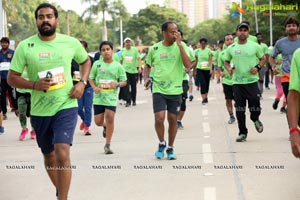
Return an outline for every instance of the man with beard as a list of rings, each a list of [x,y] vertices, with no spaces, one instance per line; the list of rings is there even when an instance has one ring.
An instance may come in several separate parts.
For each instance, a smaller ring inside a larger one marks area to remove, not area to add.
[[[12,111],[16,111],[17,105],[16,100],[13,94],[13,88],[9,85],[7,83],[7,77],[9,66],[14,54],[14,50],[10,49],[9,46],[10,42],[9,38],[5,37],[2,37],[0,41],[1,42],[0,61],[0,66],[1,86],[1,108],[3,112],[3,119],[7,119],[7,114],[6,116],[7,110],[7,97],[8,97],[11,103],[12,109]]]
[[[162,26],[161,29],[163,36],[163,41],[156,43],[150,49],[146,61],[146,66],[144,70],[145,82],[146,89],[150,87],[148,83],[152,80],[148,76],[152,65],[154,69],[153,84],[153,107],[155,118],[155,127],[159,142],[158,149],[155,154],[156,158],[161,159],[164,157],[164,151],[167,146],[167,144],[164,138],[164,123],[167,109],[167,116],[169,124],[168,131],[169,140],[168,147],[166,151],[168,160],[172,160],[176,159],[173,147],[177,131],[177,115],[179,114],[183,90],[182,86],[184,69],[189,70],[191,66],[191,62],[187,54],[188,48],[181,40],[181,37],[176,24],[170,21],[166,21]]]
[[[282,54],[282,68],[281,66],[282,74],[281,81],[283,88],[284,94],[286,98],[288,97],[289,89],[290,74],[291,62],[293,54],[296,49],[300,47],[300,39],[298,35],[299,31],[299,23],[296,19],[292,18],[290,18],[286,21],[285,26],[285,30],[288,35],[288,36],[281,39],[277,41],[271,54],[269,58],[269,61],[275,75],[279,73],[281,68],[277,68],[275,59],[278,54]]]
[[[239,131],[239,135],[236,140],[236,142],[242,142],[246,141],[248,130],[246,126],[246,119],[245,112],[247,101],[250,113],[250,118],[254,123],[256,129],[259,133],[263,132],[263,125],[259,118],[261,113],[260,102],[260,92],[257,85],[258,77],[258,71],[260,70],[260,66],[263,66],[264,62],[264,55],[261,49],[258,44],[247,40],[249,33],[249,25],[246,23],[241,23],[236,27],[238,42],[233,44],[226,49],[225,58],[225,67],[232,76],[233,89],[235,104],[236,115],[238,122]],[[257,57],[261,61],[257,65]]]
[[[57,191],[58,200],[66,200],[68,195],[71,179],[70,147],[73,141],[73,136],[77,121],[77,105],[77,101],[82,95],[88,79],[91,63],[86,51],[77,39],[64,35],[56,33],[56,27],[58,23],[58,11],[52,4],[44,3],[39,5],[35,11],[35,16],[38,33],[26,39],[19,44],[11,64],[8,76],[8,83],[14,87],[18,88],[31,89],[31,111],[32,125],[36,133],[37,142],[44,157],[44,163],[48,174]],[[73,87],[71,73],[71,63],[72,59],[81,64],[80,70],[81,78],[79,82]],[[20,76],[27,66],[28,81]]]

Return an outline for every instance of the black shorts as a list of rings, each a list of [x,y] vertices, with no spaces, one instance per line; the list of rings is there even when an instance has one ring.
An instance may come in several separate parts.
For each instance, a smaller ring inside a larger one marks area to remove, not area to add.
[[[223,85],[223,89],[226,101],[227,99],[232,100],[234,99],[233,89],[233,86],[232,85],[222,84]]]
[[[158,93],[154,93],[153,96],[153,107],[154,113],[167,110],[169,112],[177,115],[180,111],[180,108],[182,100],[182,96],[181,94],[177,95],[166,95]]]
[[[116,112],[116,106],[112,106],[98,105],[94,105],[94,115],[96,115],[101,114],[105,112],[105,109],[112,110],[110,111]]]
[[[40,116],[31,116],[32,125],[36,133],[38,146],[40,147],[43,154],[47,154],[51,153],[54,149],[54,144],[60,143],[67,144],[71,145],[73,141],[73,137],[75,129],[77,123],[77,119],[78,107],[61,110],[53,116],[48,117]]]

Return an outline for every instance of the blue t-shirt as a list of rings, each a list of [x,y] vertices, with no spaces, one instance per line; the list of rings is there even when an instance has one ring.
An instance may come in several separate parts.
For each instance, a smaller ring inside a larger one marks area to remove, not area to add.
[[[0,52],[0,73],[1,79],[7,79],[9,64],[10,64],[14,54],[14,50],[10,49],[8,49],[6,53],[3,53],[2,49]]]

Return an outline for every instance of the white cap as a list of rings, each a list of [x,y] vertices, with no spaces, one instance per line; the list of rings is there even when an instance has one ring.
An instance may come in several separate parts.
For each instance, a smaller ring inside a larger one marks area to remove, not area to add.
[[[132,41],[132,39],[128,37],[127,36],[124,40],[124,44],[127,40]]]

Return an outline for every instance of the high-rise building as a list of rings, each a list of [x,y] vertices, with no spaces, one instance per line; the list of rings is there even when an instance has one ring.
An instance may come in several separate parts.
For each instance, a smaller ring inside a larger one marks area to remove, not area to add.
[[[178,11],[183,13],[187,15],[189,22],[189,27],[193,27],[199,23],[208,19],[213,18],[219,18],[223,15],[228,13],[227,9],[234,0],[168,0],[164,2],[167,7],[175,8]]]

